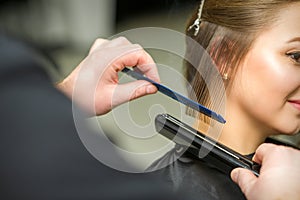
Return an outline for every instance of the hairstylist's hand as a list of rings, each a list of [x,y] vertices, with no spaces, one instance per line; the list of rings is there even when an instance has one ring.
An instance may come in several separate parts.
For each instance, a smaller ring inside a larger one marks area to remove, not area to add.
[[[253,160],[257,162],[262,164],[259,177],[256,177],[253,173],[246,169],[237,168],[232,171],[231,176],[234,181],[238,184],[245,195],[249,200],[271,199],[286,199],[291,200],[295,199],[300,200],[300,151],[288,147],[273,145],[275,144],[262,144],[257,150]]]
[[[70,75],[56,86],[74,101],[91,115],[99,115],[107,113],[114,107],[118,105],[145,95],[155,93],[158,89],[149,82],[139,80],[124,84],[119,84],[118,73],[120,71],[126,66],[130,67],[137,66],[139,71],[155,81],[160,82],[156,66],[150,55],[145,52],[141,46],[130,43],[124,36],[110,41],[103,39],[97,39],[91,48],[89,54]]]

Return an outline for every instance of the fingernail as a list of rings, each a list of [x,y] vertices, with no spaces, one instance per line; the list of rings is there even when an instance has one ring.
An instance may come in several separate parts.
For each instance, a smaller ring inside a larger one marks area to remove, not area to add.
[[[231,173],[231,177],[234,182],[236,182],[236,181],[238,177],[238,169],[234,169]]]
[[[157,88],[153,85],[148,85],[146,89],[146,92],[149,94],[155,93],[157,90]]]

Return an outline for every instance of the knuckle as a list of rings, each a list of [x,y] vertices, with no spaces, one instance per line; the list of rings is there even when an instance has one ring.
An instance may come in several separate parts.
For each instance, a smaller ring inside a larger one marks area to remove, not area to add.
[[[137,88],[134,93],[133,98],[134,99],[135,99],[142,96],[145,92],[145,88],[141,86]]]
[[[142,50],[143,53],[144,51],[143,47],[139,44],[133,44],[133,47],[137,49],[138,50]]]
[[[106,39],[101,38],[97,38],[94,42],[94,44],[99,45],[107,41]]]
[[[116,37],[115,41],[122,44],[131,44],[131,43],[126,37],[122,36],[121,36],[117,38]]]

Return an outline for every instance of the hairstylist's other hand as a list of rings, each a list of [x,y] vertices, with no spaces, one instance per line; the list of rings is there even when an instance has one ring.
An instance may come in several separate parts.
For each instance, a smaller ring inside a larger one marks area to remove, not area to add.
[[[130,67],[136,66],[137,70],[156,82],[160,82],[157,70],[153,60],[148,53],[146,53],[140,45],[130,43],[125,37],[120,37],[113,40],[97,39],[91,48],[89,54],[70,75],[57,85],[58,88],[71,98],[80,106],[84,108],[90,115],[99,115],[107,113],[114,107],[128,101],[150,94],[157,92],[157,88],[150,83],[142,80],[133,81],[125,84],[119,84],[118,72],[122,70],[125,66]]]
[[[259,177],[256,177],[253,173],[246,169],[238,168],[234,169],[231,173],[232,178],[240,187],[242,191],[249,200],[272,199],[277,199],[300,200],[300,151],[288,147],[273,145],[275,144],[262,144],[257,150],[253,160],[257,162],[262,164]]]

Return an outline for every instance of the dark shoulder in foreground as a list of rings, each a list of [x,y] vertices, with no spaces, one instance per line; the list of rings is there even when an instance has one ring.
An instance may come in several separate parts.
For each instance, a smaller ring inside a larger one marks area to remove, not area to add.
[[[0,35],[0,121],[0,155],[1,159],[0,172],[0,199],[60,200],[65,199],[79,200],[88,199],[163,199],[182,199],[174,193],[168,192],[156,177],[145,174],[131,174],[115,170],[103,164],[92,156],[83,145],[77,133],[72,111],[72,102],[65,96],[55,89],[43,67],[36,61],[30,49],[20,43]],[[111,152],[110,156],[115,159],[122,160],[116,153]],[[86,134],[95,134],[86,127]],[[100,143],[97,145],[106,145]]]

